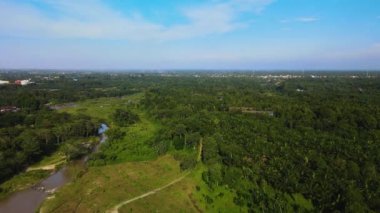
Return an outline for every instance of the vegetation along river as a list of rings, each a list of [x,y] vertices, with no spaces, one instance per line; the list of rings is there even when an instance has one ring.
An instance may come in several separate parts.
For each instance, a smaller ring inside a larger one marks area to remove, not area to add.
[[[38,184],[28,189],[22,191],[16,192],[7,198],[0,201],[0,213],[35,213],[36,211],[45,199],[56,190],[64,185],[69,182],[70,182],[71,178],[67,171],[67,167],[65,166],[60,169]],[[101,124],[99,129],[100,139],[100,143],[93,149],[93,153],[97,151],[101,143],[105,142],[107,138],[104,133],[109,127],[105,124]],[[76,165],[81,166],[85,166],[88,156],[86,156],[81,159],[73,163]]]

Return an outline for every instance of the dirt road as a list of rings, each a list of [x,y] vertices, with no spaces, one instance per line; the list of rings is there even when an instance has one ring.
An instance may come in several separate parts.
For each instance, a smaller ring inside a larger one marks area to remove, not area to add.
[[[186,177],[186,176],[190,174],[190,172],[187,172],[187,173],[179,178],[176,179],[166,185],[163,186],[156,189],[150,191],[146,193],[128,200],[122,202],[117,205],[111,209],[106,212],[111,213],[118,213],[118,210],[123,206],[127,204],[143,198],[149,196],[158,192],[164,189],[169,187],[174,184],[180,181]]]

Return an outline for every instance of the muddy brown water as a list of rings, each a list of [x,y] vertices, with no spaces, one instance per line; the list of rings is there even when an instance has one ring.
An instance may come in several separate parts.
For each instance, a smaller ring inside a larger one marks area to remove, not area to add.
[[[67,171],[67,167],[65,166],[35,186],[25,190],[13,193],[7,198],[3,200],[0,200],[0,213],[35,213],[36,211],[47,197],[48,197],[50,192],[55,190],[70,182],[71,178]],[[73,163],[76,165],[79,165],[84,167],[88,158],[86,155],[85,157]],[[104,134],[100,137],[100,143],[94,148],[94,152],[98,151],[100,144],[105,142],[107,138]]]
[[[53,190],[58,188],[70,181],[70,177],[67,173],[67,169],[68,168],[64,167],[44,180],[40,183],[35,186],[30,188],[13,194],[5,200],[0,201],[0,213],[35,213],[36,211],[48,195],[50,190]]]

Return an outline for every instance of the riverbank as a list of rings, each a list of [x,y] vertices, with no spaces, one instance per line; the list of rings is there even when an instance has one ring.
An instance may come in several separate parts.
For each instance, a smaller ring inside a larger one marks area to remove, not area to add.
[[[9,180],[4,182],[0,186],[0,202],[5,199],[12,195],[12,194],[29,188],[37,184],[47,177],[51,174],[51,171],[43,170],[34,170],[36,171],[25,172],[15,176]]]
[[[26,169],[26,173],[27,172],[38,170],[47,170],[49,171],[54,170],[60,167],[64,164],[67,163],[67,158],[63,152],[62,151],[58,151],[49,156],[47,156],[40,161],[30,166]]]
[[[48,196],[53,195],[61,187],[72,180],[79,177],[85,172],[87,168],[86,164],[87,156],[82,157],[80,160],[67,161],[67,155],[60,151],[59,151],[49,156],[45,157],[44,159],[30,167],[23,173],[0,185],[5,189],[3,194],[4,198],[0,202],[0,212],[27,212],[34,213]],[[102,134],[98,141],[97,145],[91,146],[90,150],[96,151],[98,146],[107,138]]]
[[[52,174],[55,170],[59,168],[66,163],[66,157],[61,151],[57,151],[50,155],[45,157],[40,161],[28,167],[25,172],[23,172],[6,181],[0,185],[0,201],[8,197],[13,193],[27,189],[37,184]]]

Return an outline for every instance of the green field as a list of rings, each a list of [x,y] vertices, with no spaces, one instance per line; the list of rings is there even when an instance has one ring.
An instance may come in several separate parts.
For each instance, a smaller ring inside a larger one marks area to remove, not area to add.
[[[102,119],[112,128],[117,126],[112,120],[112,113],[119,108],[127,108],[138,114],[140,121],[130,127],[120,127],[126,133],[125,137],[119,141],[102,145],[100,152],[107,166],[91,166],[86,170],[74,172],[76,177],[73,182],[65,186],[43,204],[41,208],[42,212],[69,212],[73,211],[84,212],[107,211],[119,203],[163,186],[185,174],[180,171],[179,163],[170,155],[158,157],[149,144],[156,135],[160,125],[150,119],[146,113],[137,107],[141,94],[120,98],[103,98],[75,103],[74,107],[66,108],[61,111],[72,113],[81,113]],[[154,194],[123,206],[118,211],[123,212],[150,212],[154,211],[167,212],[174,210],[181,212],[215,211],[224,209],[235,212],[240,211],[233,202],[233,193],[223,188],[212,190],[202,181],[202,173],[206,168],[200,165],[191,171],[189,175],[179,182]],[[212,203],[205,202],[205,197],[212,199]]]
[[[78,177],[73,181],[62,188],[51,198],[46,200],[41,208],[41,212],[103,212],[112,208],[121,202],[128,200],[165,185],[179,177],[183,176],[185,173],[180,171],[179,164],[172,156],[166,155],[155,160],[146,162],[130,162],[99,167],[91,167],[86,171],[76,172]],[[235,212],[246,211],[238,208],[233,202],[233,197],[234,193],[224,188],[212,190],[201,180],[201,175],[204,170],[203,166],[200,165],[181,181],[165,189],[154,194],[120,207],[119,212],[169,212],[173,211],[178,212],[198,212],[202,211],[213,212]],[[205,195],[213,200],[212,204],[205,202]],[[197,189],[199,185],[200,190]]]
[[[142,93],[138,93],[133,95],[116,98],[105,98],[91,99],[75,103],[74,107],[67,107],[60,110],[62,112],[66,112],[72,114],[84,114],[96,118],[98,118],[109,124],[112,127],[113,123],[111,116],[114,111],[119,108],[136,108],[139,102],[143,95]]]
[[[121,130],[126,133],[126,136],[121,140],[114,143],[106,143],[101,148],[102,157],[106,162],[100,162],[100,164],[118,163],[129,161],[134,161],[151,160],[155,158],[156,154],[148,144],[153,139],[159,128],[159,124],[150,120],[145,112],[141,110],[137,107],[142,96],[142,94],[137,94],[118,98],[103,98],[88,100],[76,103],[74,107],[68,107],[60,111],[75,114],[83,114],[100,119],[106,123],[112,128],[118,126],[112,120],[112,113],[114,113],[116,109],[123,109],[127,108],[131,110],[139,116],[140,120],[138,123],[128,127],[120,127]]]
[[[145,198],[123,206],[119,212],[194,212],[246,212],[246,208],[241,208],[233,203],[234,192],[222,187],[214,189],[210,189],[202,180],[202,172],[206,170],[202,164],[193,169],[191,172],[186,178],[174,185],[157,193]],[[213,200],[211,203],[206,202],[205,196]]]
[[[89,167],[85,173],[70,183],[59,190],[52,199],[47,199],[41,208],[41,212],[71,212],[75,211],[80,212],[103,212],[123,201],[129,199],[166,184],[172,180],[178,178],[183,174],[180,171],[178,163],[170,156],[164,156],[153,161],[145,162],[132,162],[99,167]]]

